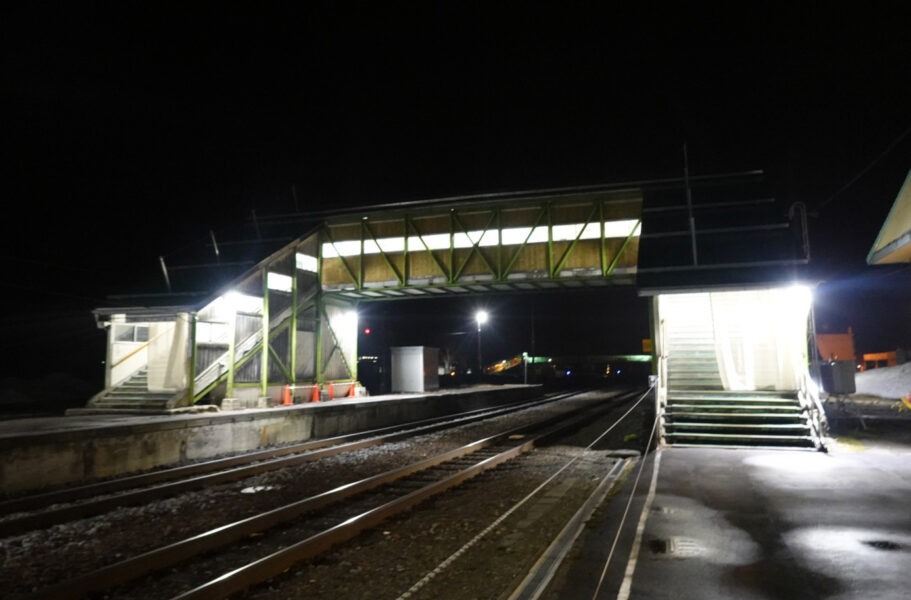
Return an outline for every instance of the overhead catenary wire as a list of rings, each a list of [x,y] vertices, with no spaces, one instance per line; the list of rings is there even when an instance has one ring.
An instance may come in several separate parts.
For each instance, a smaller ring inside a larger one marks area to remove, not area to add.
[[[886,156],[911,133],[911,126],[909,126],[886,146],[886,148],[865,167],[856,174],[846,183],[817,206],[814,212],[818,215],[819,212],[841,194],[852,186],[871,170],[878,163]]]
[[[646,461],[643,455],[635,479],[632,485],[631,492],[606,559],[595,590],[592,596],[592,600],[596,600],[603,585],[610,564],[615,551],[633,500],[635,496]],[[661,414],[656,414],[650,435],[645,449],[651,447]],[[638,552],[638,546],[641,536],[637,535],[630,555],[631,565],[634,564],[635,556]],[[649,496],[653,497],[657,476],[657,461],[656,463],[650,488]],[[640,518],[640,525],[637,529],[644,528],[644,520]],[[626,577],[631,578],[632,573],[627,573]],[[621,588],[621,595],[624,589]]]

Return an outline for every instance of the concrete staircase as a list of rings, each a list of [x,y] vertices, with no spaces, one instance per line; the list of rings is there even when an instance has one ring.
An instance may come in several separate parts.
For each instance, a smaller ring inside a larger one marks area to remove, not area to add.
[[[812,448],[816,447],[806,413],[801,405],[796,392],[762,391],[724,391],[715,355],[713,332],[709,322],[692,324],[668,333],[667,369],[668,379],[668,394],[665,410],[662,417],[666,443],[673,446],[793,447]]]
[[[142,369],[133,374],[130,378],[117,386],[104,391],[97,395],[88,403],[87,408],[92,409],[133,409],[146,411],[165,410],[173,407],[174,403],[182,393],[164,391],[158,392],[148,390],[148,374],[146,369]]]

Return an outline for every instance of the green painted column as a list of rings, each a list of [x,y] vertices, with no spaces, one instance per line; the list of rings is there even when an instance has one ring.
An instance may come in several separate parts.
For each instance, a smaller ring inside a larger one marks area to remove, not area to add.
[[[315,369],[315,378],[317,383],[323,382],[323,371],[322,348],[322,341],[324,326],[323,320],[324,310],[322,295],[320,290],[315,298],[316,312]]]
[[[269,330],[270,326],[269,319],[269,302],[268,279],[268,270],[263,270],[263,304],[262,327],[262,342],[261,365],[261,395],[266,397],[268,389],[269,344]]]
[[[236,327],[237,311],[233,307],[230,312],[229,321],[229,327],[228,368],[226,388],[226,397],[230,398],[234,397],[236,350]]]
[[[190,362],[188,366],[188,388],[190,403],[195,404],[195,383],[197,355],[196,330],[197,314],[193,312],[189,314],[189,325],[190,329],[189,333],[190,353]]]
[[[289,338],[290,349],[289,353],[291,381],[290,382],[293,386],[296,382],[297,342],[298,310],[298,278],[296,265],[292,275],[292,308]]]

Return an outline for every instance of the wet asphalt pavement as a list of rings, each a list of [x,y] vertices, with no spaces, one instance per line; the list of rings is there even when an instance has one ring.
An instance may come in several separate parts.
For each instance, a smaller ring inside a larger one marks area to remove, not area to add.
[[[829,454],[807,451],[671,448],[649,456],[619,546],[628,550],[615,554],[596,598],[615,598],[650,599],[700,600],[723,599],[839,599],[889,600],[911,598],[911,446],[866,441],[861,444],[831,444]],[[628,477],[624,490],[614,497],[603,518],[581,541],[582,547],[557,594],[559,598],[592,598],[634,477]],[[655,496],[650,506],[631,578],[628,553],[646,500],[657,456],[661,455]]]

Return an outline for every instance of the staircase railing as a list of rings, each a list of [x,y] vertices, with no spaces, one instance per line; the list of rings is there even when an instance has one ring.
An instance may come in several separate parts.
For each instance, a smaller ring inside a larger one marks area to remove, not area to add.
[[[198,374],[195,380],[194,390],[204,390],[228,372],[229,352],[227,350],[221,355],[217,357],[211,364]],[[262,341],[262,329],[257,329],[235,346],[235,364],[241,360]],[[269,329],[271,331],[279,326],[291,316],[292,307],[288,307],[270,320]]]
[[[800,390],[798,390],[798,398],[802,407],[807,415],[814,443],[820,450],[826,450],[825,441],[829,430],[829,426],[826,414],[820,399],[818,387],[808,372],[805,372],[802,378]]]
[[[656,387],[656,417],[658,421],[658,436],[659,444],[663,444],[665,439],[665,421],[664,416],[667,405],[667,396],[668,382],[667,361],[669,354],[667,335],[666,324],[664,319],[660,319],[656,343],[658,352],[658,379]]]

